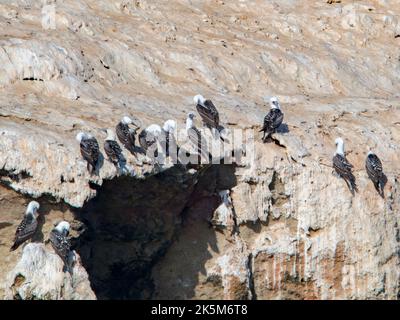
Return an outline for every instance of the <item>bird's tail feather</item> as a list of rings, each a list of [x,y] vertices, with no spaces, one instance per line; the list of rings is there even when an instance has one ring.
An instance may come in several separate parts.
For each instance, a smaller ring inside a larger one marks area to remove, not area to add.
[[[383,181],[379,181],[379,185],[380,193],[381,197],[384,198],[384,185]]]
[[[124,145],[130,153],[134,155],[135,153],[135,146],[131,144],[126,144]]]
[[[349,173],[341,175],[342,174],[339,174],[345,181],[348,187],[352,194],[353,196],[355,192],[358,192],[358,187],[357,189],[356,181],[354,176],[350,171]]]
[[[69,272],[72,278],[73,273],[74,257],[74,252],[72,252],[70,251],[68,255],[66,257],[62,258],[63,262],[64,262],[64,266],[63,271]]]
[[[383,199],[384,197],[384,185],[382,181],[380,179],[378,182],[374,183],[375,188],[376,190]]]
[[[352,174],[351,176],[347,178],[349,179],[345,179],[351,192],[352,192],[353,195],[355,193],[353,192],[358,192],[358,188],[356,183],[355,178]]]
[[[14,251],[19,247],[19,243],[15,242],[11,248],[10,247],[10,252]]]

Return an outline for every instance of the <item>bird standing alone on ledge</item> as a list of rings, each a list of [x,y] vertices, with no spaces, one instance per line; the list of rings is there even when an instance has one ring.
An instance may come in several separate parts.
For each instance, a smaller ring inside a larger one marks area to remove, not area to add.
[[[275,133],[277,128],[282,124],[284,116],[280,108],[280,105],[277,98],[273,96],[270,100],[270,106],[271,108],[269,112],[264,118],[263,128],[258,132],[263,132],[263,136],[262,139],[264,143],[271,134]]]

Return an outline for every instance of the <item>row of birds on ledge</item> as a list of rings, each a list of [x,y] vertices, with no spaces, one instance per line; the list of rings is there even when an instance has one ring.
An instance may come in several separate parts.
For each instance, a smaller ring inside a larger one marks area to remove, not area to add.
[[[139,143],[143,151],[147,151],[149,147],[154,146],[157,141],[164,140],[166,148],[166,155],[169,156],[169,145],[174,138],[173,134],[176,128],[176,124],[174,120],[167,120],[162,128],[154,123],[141,131],[139,135]],[[200,95],[194,97],[196,108],[202,119],[204,125],[219,136],[223,140],[221,133],[224,128],[220,125],[219,118],[219,114],[214,104],[209,100]],[[333,167],[338,175],[345,180],[350,190],[353,194],[357,189],[355,178],[352,172],[353,167],[345,157],[344,148],[344,141],[338,137],[335,141],[337,147],[333,159]],[[80,143],[80,149],[83,157],[87,162],[88,171],[92,174],[95,172],[100,153],[99,146],[97,139],[88,133],[81,132],[77,134],[77,139]],[[278,100],[275,96],[270,99],[270,109],[264,118],[263,126],[260,132],[263,132],[262,142],[267,141],[283,122],[284,115],[282,111]],[[137,149],[135,145],[137,125],[135,129],[129,127],[133,122],[129,117],[125,116],[116,126],[116,131],[118,139],[128,151],[134,154]],[[379,194],[383,196],[383,190],[385,179],[382,167],[382,163],[376,154],[369,152],[366,159],[366,168],[368,175],[373,182],[375,187]],[[116,164],[120,163],[123,159],[122,150],[115,138],[114,132],[110,129],[106,129],[107,136],[104,142],[104,149],[110,161]],[[189,112],[186,122],[186,129],[189,140],[197,147],[198,153],[201,153],[200,143],[202,139],[201,134],[194,124],[195,113]]]
[[[158,141],[161,145],[161,152],[167,156],[176,157],[179,148],[176,144],[174,133],[176,129],[176,122],[173,120],[167,120],[162,127],[156,124],[153,124],[144,129],[139,133],[138,138],[140,147],[135,145],[137,131],[140,127],[132,121],[130,117],[124,116],[115,128],[116,136],[113,130],[109,129],[102,129],[107,135],[104,142],[104,150],[110,162],[119,168],[125,161],[121,147],[117,141],[116,137],[125,148],[136,157],[136,152],[146,153],[156,157],[158,153],[156,146]],[[220,125],[219,114],[214,104],[208,98],[207,100],[201,95],[196,95],[193,99],[197,110],[203,122],[204,126],[212,132],[213,136],[225,141],[226,137],[224,139],[225,128]],[[100,157],[100,153],[99,144],[96,138],[90,134],[85,132],[79,132],[76,137],[80,145],[80,150],[83,157],[87,163],[87,168],[90,174],[95,174]],[[262,139],[265,143],[282,123],[284,116],[280,108],[280,105],[276,97],[271,97],[270,102],[271,108],[269,112],[265,117],[262,129],[263,133]],[[205,140],[200,131],[194,124],[195,114],[189,111],[186,121],[186,131],[188,140],[195,149],[198,155],[207,157],[211,156],[204,145]],[[178,148],[172,149],[173,144]],[[131,124],[136,128],[130,128]]]
[[[165,139],[166,145],[166,155],[169,156],[169,150],[168,146],[172,139],[176,124],[174,120],[167,120],[163,127],[153,124],[140,132],[139,137],[139,144],[145,152],[149,147],[154,146],[159,139]],[[37,221],[39,205],[37,201],[31,201],[28,206],[23,219],[16,231],[14,244],[10,251],[15,249],[34,235],[38,225]],[[71,243],[68,237],[70,226],[68,222],[62,221],[56,225],[50,234],[50,241],[54,249],[64,262],[65,267],[69,270],[71,251]],[[352,172],[353,166],[346,158],[344,151],[344,142],[340,137],[335,140],[336,148],[332,162],[337,175],[345,180],[352,194],[357,190],[355,178]],[[80,150],[83,157],[87,162],[87,167],[90,173],[94,175],[100,152],[96,138],[87,133],[81,132],[76,137],[80,144]],[[195,95],[194,101],[205,126],[217,133],[222,131],[219,121],[219,113],[211,100],[206,100],[200,95]],[[270,110],[264,118],[263,127],[259,132],[263,132],[262,142],[267,141],[283,122],[284,115],[277,98],[273,96],[270,100]],[[135,143],[137,127],[129,117],[125,116],[116,126],[116,131],[118,139],[126,149],[135,155],[138,149]],[[367,156],[365,165],[368,176],[373,182],[378,193],[384,198],[383,191],[386,177],[383,172],[381,161],[376,154],[369,152]],[[116,165],[123,160],[122,150],[118,143],[112,130],[106,128],[107,137],[104,142],[104,149],[110,161]],[[194,124],[194,113],[189,112],[186,122],[186,130],[190,141],[197,146],[201,138],[201,134]],[[129,128],[132,123],[136,128]]]

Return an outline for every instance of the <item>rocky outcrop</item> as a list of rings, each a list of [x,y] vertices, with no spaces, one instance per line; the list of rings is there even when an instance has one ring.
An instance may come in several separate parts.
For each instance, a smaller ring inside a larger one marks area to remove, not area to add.
[[[353,198],[343,181],[331,174],[332,169],[322,164],[329,161],[329,156],[322,160],[305,157],[301,163],[294,161],[286,149],[274,145],[264,146],[257,144],[256,151],[264,161],[256,161],[253,166],[236,169],[237,183],[231,190],[232,209],[227,209],[223,204],[215,210],[214,217],[215,232],[210,230],[207,221],[197,218],[198,212],[189,213],[194,221],[184,228],[177,241],[153,270],[158,298],[172,298],[207,297],[231,299],[249,298],[266,299],[360,299],[373,298],[396,299],[398,295],[399,264],[398,247],[399,243],[398,214],[399,207],[398,194],[398,176],[387,170],[386,199],[380,198],[363,169],[363,158],[349,156],[356,168],[356,176],[361,192]],[[202,250],[197,248],[208,248],[203,262],[194,261]],[[221,219],[221,212],[233,212],[234,219]],[[180,275],[178,279],[165,275],[167,269]],[[196,272],[191,264],[204,266]],[[208,236],[198,238],[195,231]],[[187,257],[183,262],[181,256]]]
[[[398,171],[400,140],[399,105],[399,74],[400,13],[395,0],[358,2],[316,1],[307,4],[296,1],[208,1],[204,2],[156,1],[42,1],[15,0],[0,4],[2,35],[0,42],[0,298],[52,298],[77,299],[106,298],[344,299],[395,299],[399,297],[400,278],[399,179]],[[107,159],[101,158],[98,175],[89,176],[74,136],[82,130],[95,134],[102,146],[102,128],[115,126],[122,116],[129,114],[144,126],[175,118],[181,130],[188,111],[194,110],[192,95],[199,93],[211,97],[220,112],[221,122],[228,129],[248,129],[253,133],[243,141],[245,162],[223,166],[185,167],[168,165],[155,169],[144,155],[133,156],[124,150],[128,169],[120,173]],[[49,246],[43,244],[54,224],[61,219],[71,222],[77,262],[76,278],[60,271],[61,262]],[[15,230],[30,198],[37,198],[41,205],[41,225],[32,243],[9,253]],[[331,160],[336,136],[343,136],[348,159],[353,164],[360,192],[352,197],[343,181],[332,175]],[[284,124],[270,143],[262,144],[257,132],[267,109],[265,98],[273,94],[279,98],[285,115]],[[382,159],[387,180],[384,200],[377,194],[364,169],[365,156],[371,147]],[[51,269],[52,283],[41,283],[41,273]],[[37,270],[30,267],[35,260],[42,269]]]
[[[49,253],[42,244],[31,243],[25,246],[21,259],[12,271],[8,275],[7,284],[6,299],[21,299],[25,300],[50,299],[55,299],[59,300],[64,299],[95,299],[96,297],[90,286],[87,273],[80,263],[79,258],[75,253],[75,260],[71,273],[64,272],[64,266],[62,260],[54,253]]]

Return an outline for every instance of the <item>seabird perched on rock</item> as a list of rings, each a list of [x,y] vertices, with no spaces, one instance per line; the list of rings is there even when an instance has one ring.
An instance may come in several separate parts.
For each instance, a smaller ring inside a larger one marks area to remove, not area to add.
[[[174,135],[176,128],[176,122],[173,120],[166,120],[164,124],[162,130],[165,137],[165,153],[167,157],[170,155],[170,149],[171,149],[176,152],[177,152],[177,147],[176,140]]]
[[[23,219],[17,228],[15,235],[14,243],[10,250],[11,251],[15,250],[23,243],[34,235],[37,229],[38,224],[37,219],[38,214],[37,211],[40,207],[39,203],[35,201],[31,201],[28,205],[24,215]]]
[[[122,153],[122,150],[117,141],[114,132],[110,129],[106,129],[104,130],[107,134],[107,136],[104,142],[104,149],[106,154],[107,154],[109,161],[111,161],[114,165],[119,166],[125,161],[125,159]]]
[[[370,151],[369,151],[367,155],[365,165],[367,173],[369,177],[372,181],[374,184],[374,186],[378,193],[383,197],[384,197],[384,180],[385,176],[384,176],[382,164],[380,160],[377,155]]]
[[[67,270],[70,271],[69,257],[71,250],[71,243],[68,237],[70,228],[70,224],[65,221],[60,221],[57,225],[50,233],[50,241],[53,248],[57,254],[62,259]]]
[[[216,108],[212,102],[211,100],[205,99],[202,95],[198,94],[198,95],[194,96],[193,100],[196,105],[196,108],[201,117],[204,124],[211,129],[214,128],[220,131],[219,118],[219,114]]]
[[[128,116],[124,116],[118,124],[117,123],[116,129],[116,133],[119,140],[127,150],[131,152],[133,154],[135,154],[135,141],[136,131],[139,127],[135,129],[130,128],[129,125],[134,123],[133,122]]]
[[[262,139],[264,143],[268,137],[269,138],[271,134],[275,133],[277,128],[282,124],[284,116],[280,108],[279,100],[275,97],[271,97],[270,100],[270,106],[271,108],[269,112],[264,118],[263,128],[258,132],[264,131],[263,132],[263,137]]]
[[[87,168],[90,173],[90,174],[94,174],[95,172],[100,153],[98,143],[95,137],[87,133],[81,132],[79,132],[76,137],[76,138],[80,143],[80,150],[83,157],[87,162]]]
[[[344,141],[340,138],[336,138],[335,142],[336,146],[336,150],[333,159],[333,166],[336,172],[339,176],[345,180],[352,194],[354,194],[354,191],[358,191],[356,183],[355,178],[352,172],[353,165],[348,162],[345,156],[344,151]]]
[[[176,129],[176,123],[175,121],[170,119],[170,120],[165,121],[165,122],[162,129],[163,129],[164,132],[170,133],[174,133],[174,132]]]
[[[201,133],[197,128],[194,123],[195,114],[191,112],[189,112],[187,116],[186,123],[186,130],[188,137],[189,141],[200,157],[209,158],[209,156],[206,145]]]
[[[194,122],[195,114],[191,112],[187,114],[186,125],[186,130],[189,140],[195,148],[199,151],[200,151],[201,141],[201,132],[195,127]]]
[[[139,135],[139,143],[144,150],[145,151],[147,151],[149,147],[153,146],[157,141],[157,140],[162,133],[162,130],[160,126],[155,124],[153,124],[148,127],[142,130]]]

